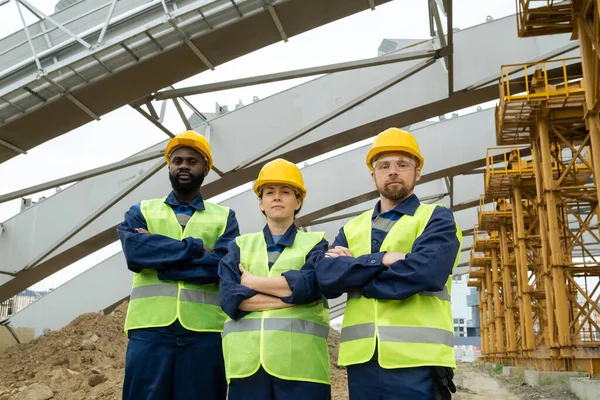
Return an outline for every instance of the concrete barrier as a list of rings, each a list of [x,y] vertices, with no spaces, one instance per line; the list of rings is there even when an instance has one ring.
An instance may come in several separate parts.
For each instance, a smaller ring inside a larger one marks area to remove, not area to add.
[[[600,380],[581,377],[574,377],[569,379],[569,387],[570,391],[574,394],[581,400],[597,400],[600,396]]]
[[[556,384],[568,384],[570,378],[579,376],[577,372],[554,372],[526,370],[524,373],[525,381],[528,385],[534,387],[551,385]]]

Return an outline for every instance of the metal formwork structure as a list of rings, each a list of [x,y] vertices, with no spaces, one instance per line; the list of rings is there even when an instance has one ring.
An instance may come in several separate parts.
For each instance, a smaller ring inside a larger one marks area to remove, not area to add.
[[[479,307],[481,324],[482,354],[491,357],[497,357],[505,352],[503,335],[504,327],[502,304],[504,303],[500,296],[500,282],[498,271],[499,261],[498,257],[499,239],[497,232],[488,232],[480,230],[479,226],[475,226],[473,234],[473,245],[470,260],[469,277],[476,280],[481,299]]]
[[[598,216],[597,211],[600,189],[597,180],[600,175],[600,162],[595,162],[600,156],[600,123],[598,119],[600,100],[598,94],[600,46],[598,2],[593,0],[556,2],[519,0],[517,7],[518,33],[521,38],[559,33],[572,33],[572,39],[578,39],[581,53],[581,64],[578,68],[578,60],[568,59],[562,61],[562,75],[549,73],[552,67],[547,63],[523,65],[519,78],[511,78],[516,66],[508,66],[503,69],[500,85],[500,104],[497,110],[497,144],[531,144],[531,162],[535,178],[535,195],[531,203],[537,211],[538,252],[541,263],[534,275],[541,275],[546,297],[546,346],[536,346],[532,364],[538,368],[562,370],[587,370],[593,377],[600,374],[600,328],[592,316],[599,311],[600,270],[595,247],[600,241],[597,229]],[[523,93],[511,92],[512,84],[525,83],[527,90]]]
[[[517,12],[518,30],[519,36],[524,37],[547,35],[561,33],[569,33],[573,31],[572,14],[572,4],[563,0],[517,0]]]
[[[490,263],[496,322],[496,330],[501,329],[502,335],[497,336],[495,361],[503,362],[508,358],[515,358],[518,347],[522,341],[517,338],[521,328],[521,319],[520,304],[518,294],[517,275],[514,266],[514,248],[512,237],[508,232],[512,232],[512,212],[510,203],[503,199],[486,203],[485,196],[482,196],[478,213],[478,227],[487,231],[492,238],[496,239],[495,246],[490,249]]]
[[[488,149],[485,179],[485,197],[487,201],[496,201],[493,211],[480,211],[479,222],[488,229],[499,229],[500,242],[511,241],[514,246],[514,262],[502,263],[502,275],[516,276],[519,327],[506,325],[507,336],[513,336],[516,349],[508,341],[509,359],[512,364],[522,364],[541,370],[586,370],[595,377],[600,373],[600,339],[598,327],[591,317],[600,299],[597,294],[600,265],[594,250],[600,240],[592,223],[597,220],[598,189],[595,180],[590,131],[584,121],[586,93],[582,73],[576,67],[578,60],[567,59],[550,62],[504,66],[499,84],[500,102],[496,110],[497,145],[530,144],[531,148]],[[524,84],[525,92],[512,89]],[[509,309],[505,296],[505,310]]]

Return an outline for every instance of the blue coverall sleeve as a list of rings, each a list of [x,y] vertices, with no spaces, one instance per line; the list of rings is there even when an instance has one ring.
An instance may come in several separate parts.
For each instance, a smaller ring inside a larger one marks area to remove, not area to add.
[[[232,319],[237,320],[248,314],[249,312],[239,310],[240,303],[245,300],[259,293],[242,285],[241,284],[241,274],[239,270],[240,256],[240,250],[234,239],[229,244],[227,253],[220,261],[218,268],[218,273],[220,280],[220,305],[224,312]]]
[[[317,282],[315,265],[319,259],[323,258],[328,249],[328,243],[324,238],[308,253],[305,263],[300,270],[291,270],[282,274],[286,280],[292,292],[290,296],[281,298],[282,301],[291,304],[308,304],[320,300],[322,295]]]
[[[162,235],[138,233],[136,229],[140,228],[148,230],[147,223],[138,204],[133,206],[126,212],[123,223],[118,226],[117,230],[129,270],[139,272],[145,268],[155,269],[159,271],[171,268],[184,266],[194,259],[203,256],[203,241],[199,239],[187,238],[180,241]]]
[[[228,248],[228,244],[239,235],[239,226],[234,211],[230,209],[225,230],[215,243],[215,247],[212,252],[202,251],[201,255],[192,259],[180,266],[163,270],[158,272],[159,279],[164,280],[184,281],[195,284],[202,284],[215,283],[219,282],[218,269],[218,265],[221,259],[227,254]],[[187,238],[187,239],[198,240],[198,239]]]
[[[356,257],[342,256],[335,258],[322,257],[317,263],[316,268],[317,280],[320,288],[323,294],[326,298],[332,298],[339,297],[342,293],[354,290],[359,290],[385,269],[385,266],[382,264],[383,252],[380,252]],[[335,240],[332,247],[338,246],[349,247],[342,227]]]
[[[458,227],[451,211],[443,207],[437,207],[422,234],[415,240],[411,251],[404,260],[399,260],[377,276],[363,288],[363,295],[370,298],[403,300],[423,291],[442,291],[452,271],[457,255],[460,249],[460,243],[457,236]]]

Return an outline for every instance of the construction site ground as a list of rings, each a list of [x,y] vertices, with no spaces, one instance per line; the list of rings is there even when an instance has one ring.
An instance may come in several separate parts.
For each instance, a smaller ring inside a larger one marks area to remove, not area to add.
[[[50,331],[33,342],[14,346],[0,354],[0,400],[120,400],[127,338],[123,333],[123,325],[127,307],[125,302],[107,315],[101,312],[81,315],[60,331]],[[459,363],[455,380],[459,393],[452,399],[465,400],[497,400],[528,399],[572,400],[577,398],[568,392],[566,385],[555,384],[533,388],[524,384],[524,379],[517,374],[511,378],[502,377],[500,368],[489,368],[479,363]],[[348,400],[346,369],[336,367],[339,342],[339,334],[332,330],[329,339],[332,368],[332,400]]]

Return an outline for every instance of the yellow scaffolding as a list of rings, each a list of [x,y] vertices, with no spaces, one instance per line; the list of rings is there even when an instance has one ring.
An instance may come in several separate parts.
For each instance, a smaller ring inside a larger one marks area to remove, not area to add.
[[[518,32],[519,37],[527,37],[565,33],[570,33],[574,30],[573,17],[573,6],[571,1],[559,0],[517,0],[517,10]]]
[[[554,113],[553,118],[568,121],[581,121],[580,110],[585,102],[585,96],[579,58],[568,58],[560,60],[556,60],[526,64],[510,64],[502,66],[499,88],[500,103],[496,108],[497,145],[516,145],[529,143],[531,134],[536,128],[536,119],[538,114],[543,108],[545,113]]]

